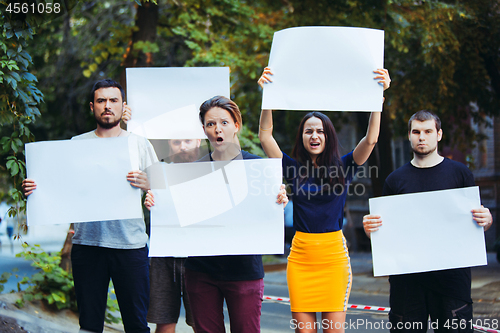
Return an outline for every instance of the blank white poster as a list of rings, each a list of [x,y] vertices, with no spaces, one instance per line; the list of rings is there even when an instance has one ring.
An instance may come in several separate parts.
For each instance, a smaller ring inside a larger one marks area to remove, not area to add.
[[[241,254],[270,254],[283,253],[284,229],[284,217],[283,206],[276,203],[282,180],[281,159],[253,159],[245,160],[168,164],[162,163],[167,184],[166,189],[153,189],[155,204],[151,211],[151,223],[150,256],[199,256]]]
[[[32,194],[28,196],[27,207],[27,221],[29,225],[40,225],[138,218],[142,218],[141,190],[130,185],[126,178],[128,172],[138,169],[138,160],[130,155],[130,151],[137,151],[137,141],[131,136],[120,138],[105,138],[82,140],[70,140],[39,142],[25,144],[26,156],[27,178],[33,179],[36,183],[37,187]],[[136,146],[129,149],[129,145]]]
[[[159,68],[126,68],[127,84],[127,101],[132,110],[132,118],[127,124],[127,130],[150,139],[205,139],[205,135],[199,117],[199,108],[203,102],[215,96],[220,95],[230,98],[229,67],[203,67]]]
[[[274,74],[272,78],[272,83],[265,84],[263,95],[262,109],[283,110],[355,111],[382,111],[383,95],[383,86],[373,79],[377,75],[372,72],[383,67],[384,47],[384,31],[364,28],[340,27],[297,27],[279,31],[274,34],[269,62],[269,66]]]
[[[478,186],[448,190],[396,195],[369,199],[370,214],[380,215],[382,219],[382,225],[378,231],[372,233],[371,238],[374,276],[392,275],[440,270],[483,265],[487,264],[484,234],[484,229],[473,220],[471,210],[481,206]]]

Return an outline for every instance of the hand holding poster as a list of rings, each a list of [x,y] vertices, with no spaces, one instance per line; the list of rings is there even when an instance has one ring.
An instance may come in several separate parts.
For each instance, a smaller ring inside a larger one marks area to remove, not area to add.
[[[275,33],[270,55],[269,66],[273,73],[272,79],[273,83],[265,85],[262,105],[262,109],[283,110],[356,111],[382,111],[383,87],[374,80],[374,70],[383,68],[384,44],[384,31],[372,29],[343,27],[300,27],[282,30]]]

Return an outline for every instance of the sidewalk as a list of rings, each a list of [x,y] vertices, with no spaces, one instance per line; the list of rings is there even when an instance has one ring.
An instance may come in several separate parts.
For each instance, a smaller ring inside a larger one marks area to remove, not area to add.
[[[481,266],[472,268],[472,297],[474,304],[474,314],[478,316],[492,317],[500,319],[500,264],[496,260],[496,253],[488,253],[488,266]]]
[[[488,265],[482,266],[472,267],[472,278],[471,293],[474,304],[474,316],[483,317],[492,317],[500,319],[500,264],[496,260],[496,253],[487,253]],[[353,285],[352,290],[360,291],[368,293],[379,293],[389,295],[389,283],[387,277],[373,277],[372,273],[371,254],[367,253],[354,253],[350,255],[353,274]]]

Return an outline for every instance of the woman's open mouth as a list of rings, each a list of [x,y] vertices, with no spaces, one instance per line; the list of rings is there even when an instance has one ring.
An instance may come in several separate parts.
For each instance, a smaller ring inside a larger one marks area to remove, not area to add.
[[[320,143],[318,142],[314,142],[310,144],[312,148],[318,148],[320,145]]]

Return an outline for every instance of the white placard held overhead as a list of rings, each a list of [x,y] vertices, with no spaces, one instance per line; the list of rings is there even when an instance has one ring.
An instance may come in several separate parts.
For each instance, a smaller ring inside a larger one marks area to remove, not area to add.
[[[471,210],[481,206],[478,186],[458,189],[396,195],[369,199],[370,214],[380,215],[382,219],[382,225],[379,230],[371,234],[372,254],[373,258],[374,276],[394,275],[484,265],[487,263],[484,235],[484,229],[473,220]]]
[[[221,95],[230,98],[229,67],[203,67],[159,68],[126,68],[127,84],[127,101],[132,110],[132,118],[127,125],[128,130],[149,139],[204,139],[205,137],[199,118],[199,107],[205,101],[217,95]]]
[[[274,74],[271,78],[273,82],[264,85],[262,109],[281,110],[355,111],[382,111],[383,95],[383,86],[372,78],[378,75],[372,71],[383,67],[384,47],[384,31],[364,28],[340,27],[297,27],[279,31],[274,34],[270,55],[269,66]]]
[[[284,217],[283,206],[275,203],[282,181],[281,159],[250,159],[241,160],[170,164],[161,163],[164,171],[167,185],[165,190],[153,189],[155,205],[151,208],[151,221],[150,256],[201,256],[237,254],[272,254],[283,253],[284,229]]]
[[[141,193],[140,189],[132,187],[126,178],[128,172],[138,169],[138,160],[130,155],[130,151],[137,151],[137,144],[132,136],[120,138],[105,138],[82,140],[70,140],[39,142],[26,144],[26,156],[27,178],[33,179],[38,187],[28,196],[27,207],[27,221],[30,226],[78,222],[101,221],[123,219],[142,218]]]

